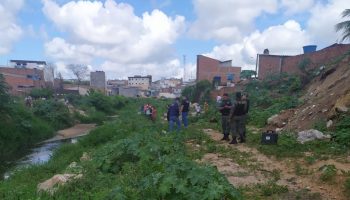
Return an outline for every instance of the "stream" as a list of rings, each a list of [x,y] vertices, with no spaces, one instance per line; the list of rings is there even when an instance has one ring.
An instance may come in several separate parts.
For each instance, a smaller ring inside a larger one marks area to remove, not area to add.
[[[71,138],[73,139],[61,140],[57,141],[48,143],[44,143],[39,145],[36,147],[32,148],[29,152],[29,154],[22,158],[12,163],[13,168],[12,166],[7,172],[4,173],[2,178],[5,180],[9,178],[13,172],[13,170],[15,170],[19,168],[29,166],[35,164],[43,164],[49,161],[54,151],[55,150],[63,144],[66,143],[75,143],[77,142],[77,138]]]

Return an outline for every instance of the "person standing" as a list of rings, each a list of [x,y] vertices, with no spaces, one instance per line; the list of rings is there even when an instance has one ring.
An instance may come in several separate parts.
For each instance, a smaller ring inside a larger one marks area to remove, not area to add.
[[[181,125],[179,119],[179,103],[179,98],[176,98],[174,102],[170,105],[169,110],[169,131],[170,133],[173,129],[174,123],[176,123],[177,127],[177,131],[180,131],[181,127]]]
[[[231,108],[232,107],[232,103],[227,93],[225,93],[224,92],[223,97],[219,106],[219,111],[221,112],[222,118],[221,122],[222,124],[222,131],[224,136],[223,136],[222,140],[224,140],[229,141],[230,125],[230,120],[229,120]]]
[[[249,97],[247,93],[243,93],[242,97],[242,101],[245,101],[247,105],[246,104],[245,115],[245,121],[244,126],[243,133],[240,137],[240,143],[244,143],[246,140],[246,120],[248,116],[249,108],[250,104]]]
[[[189,102],[187,97],[183,97],[182,104],[181,103],[181,107],[180,111],[181,109],[182,122],[185,128],[189,127],[188,126],[188,114],[189,110],[190,102]]]
[[[247,101],[242,99],[242,95],[241,92],[237,92],[236,95],[236,100],[232,107],[231,113],[230,116],[230,121],[232,137],[232,142],[231,140],[230,144],[237,144],[237,139],[239,135],[242,140],[240,141],[242,142],[243,140],[244,143],[245,139],[243,133],[244,135],[245,124],[247,109]]]

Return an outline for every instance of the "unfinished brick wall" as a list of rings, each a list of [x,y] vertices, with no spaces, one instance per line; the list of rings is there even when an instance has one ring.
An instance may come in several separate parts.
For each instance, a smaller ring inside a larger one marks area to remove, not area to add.
[[[20,69],[14,68],[0,67],[0,73],[3,74],[6,82],[9,85],[10,89],[10,93],[13,95],[24,95],[28,94],[31,90],[33,88],[43,88],[45,87],[44,74],[42,70],[34,69]],[[32,78],[28,78],[27,74],[28,75],[36,75],[41,79],[39,80],[33,80]],[[25,87],[20,87],[23,86]]]
[[[216,76],[220,76],[221,78],[221,82],[226,84],[227,80],[227,75],[230,74],[234,74],[234,81],[235,83],[239,81],[240,77],[241,67],[226,67],[220,66],[220,61],[215,59],[210,58],[202,55],[198,55],[197,58],[197,81],[203,80],[207,80],[211,82],[212,82],[214,77]]]
[[[263,54],[259,55],[259,59],[258,64],[259,68],[258,75],[259,79],[263,79],[270,74],[284,72],[292,74],[296,74],[301,73],[299,68],[299,64],[302,60],[306,59],[310,59],[311,62],[308,69],[313,69],[329,63],[330,62],[338,58],[350,50],[350,44],[335,44],[321,50],[309,53],[293,56],[269,55],[265,55]]]

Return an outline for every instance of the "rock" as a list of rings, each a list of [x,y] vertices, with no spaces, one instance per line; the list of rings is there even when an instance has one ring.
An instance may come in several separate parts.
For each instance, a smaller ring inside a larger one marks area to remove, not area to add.
[[[329,128],[333,125],[333,121],[331,120],[329,120],[326,125],[327,128]]]
[[[269,118],[268,117],[267,124],[270,125],[275,125],[276,124],[278,119],[278,115],[276,114],[274,115]]]
[[[307,130],[299,132],[298,135],[297,141],[303,144],[304,143],[310,141],[317,140],[330,139],[330,135],[326,135],[319,131],[318,130],[310,129],[311,130]]]
[[[275,129],[276,133],[281,133],[283,130],[283,128],[277,128]]]
[[[37,188],[38,192],[43,191],[48,192],[51,194],[52,194],[58,189],[55,186],[63,185],[73,179],[77,179],[82,177],[82,174],[59,174],[55,175],[51,178],[43,182],[38,184]]]
[[[348,107],[344,106],[339,106],[335,107],[336,112],[340,113],[344,113],[348,112],[349,108],[348,110]]]
[[[324,113],[328,111],[328,109],[322,109],[322,113]]]
[[[92,158],[88,155],[87,151],[86,153],[85,151],[80,159],[80,161],[90,161],[91,159]]]

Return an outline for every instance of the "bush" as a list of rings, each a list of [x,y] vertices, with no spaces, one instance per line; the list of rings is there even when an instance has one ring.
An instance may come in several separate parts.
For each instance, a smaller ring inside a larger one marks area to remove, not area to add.
[[[33,109],[33,113],[37,116],[44,120],[45,120],[50,124],[57,130],[60,129],[65,128],[73,124],[73,119],[71,115],[70,114],[68,107],[66,106],[61,102],[56,101],[51,99],[47,100],[38,100],[34,102]]]
[[[46,88],[38,89],[40,88],[35,88],[33,89],[32,89],[29,95],[36,99],[41,98],[47,98],[47,99],[52,97],[54,93],[52,89]]]
[[[350,116],[342,116],[335,126],[336,128],[335,133],[333,133],[333,137],[335,141],[336,142],[349,148],[350,146]]]
[[[330,181],[334,180],[335,177],[337,173],[337,170],[335,166],[333,165],[326,165],[322,166],[319,170],[321,171],[321,173],[320,179],[323,181]]]

